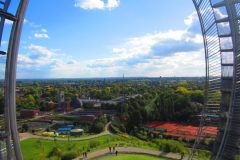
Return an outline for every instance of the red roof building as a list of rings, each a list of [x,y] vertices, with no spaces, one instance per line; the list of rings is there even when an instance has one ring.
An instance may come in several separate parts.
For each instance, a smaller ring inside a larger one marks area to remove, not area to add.
[[[199,127],[197,126],[183,124],[179,123],[163,122],[151,122],[153,123],[148,123],[143,126],[148,129],[150,131],[155,134],[160,134],[162,133],[158,131],[161,130],[165,130],[165,132],[161,134],[164,134],[162,135],[178,138],[182,138],[188,140],[193,140],[196,138]],[[217,133],[218,132],[217,127],[209,126],[204,126],[203,129],[202,133],[201,138],[210,137],[216,137]]]
[[[40,111],[38,110],[21,110],[20,113],[20,117],[23,118],[34,118],[39,115]]]

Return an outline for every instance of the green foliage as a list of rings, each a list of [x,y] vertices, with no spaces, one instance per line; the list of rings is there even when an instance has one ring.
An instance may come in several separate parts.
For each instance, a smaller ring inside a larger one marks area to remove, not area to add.
[[[54,146],[50,152],[49,151],[48,157],[62,157],[62,151],[59,146]]]
[[[105,158],[101,159],[104,160],[168,160],[165,158],[154,157],[152,156],[142,155],[126,154],[121,154],[117,156],[113,155],[115,156],[109,156]]]
[[[190,95],[191,101],[193,102],[197,102],[203,104],[204,102],[204,94],[203,90],[193,90]]]
[[[183,144],[177,141],[173,140],[159,139],[160,140],[156,140],[157,145],[158,143],[159,150],[169,153],[168,152],[178,153],[182,153],[186,152],[186,149]]]
[[[100,142],[99,142],[95,140],[92,140],[89,142],[90,148],[96,148],[99,144],[100,146]]]
[[[207,160],[211,159],[212,153],[209,151],[203,150],[199,150],[194,154],[194,158],[195,157],[200,160]]]
[[[240,155],[236,155],[234,159],[235,160],[240,160]]]
[[[99,133],[103,131],[105,126],[106,125],[102,122],[97,122],[93,123],[90,129],[90,132],[97,133]]]
[[[29,129],[28,123],[27,125],[26,123],[22,125],[22,128],[23,132],[27,132]]]
[[[77,152],[71,151],[67,151],[69,152],[66,152],[62,155],[61,160],[71,160],[77,157],[78,156]]]

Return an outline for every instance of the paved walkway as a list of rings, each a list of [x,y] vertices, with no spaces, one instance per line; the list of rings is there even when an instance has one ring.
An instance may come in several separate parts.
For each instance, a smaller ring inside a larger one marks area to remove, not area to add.
[[[112,122],[108,122],[105,127],[103,132],[102,132],[98,134],[86,137],[82,137],[81,139],[81,137],[77,138],[70,138],[71,141],[80,141],[92,139],[102,136],[107,135],[113,134],[109,131],[109,126],[111,123]],[[40,139],[50,140],[54,140],[54,137],[49,137],[39,136],[28,133],[27,134],[23,134],[23,136],[20,135],[20,139],[21,141],[27,139],[35,138]],[[68,141],[68,138],[57,138],[58,141]]]
[[[165,153],[160,151],[156,151],[144,149],[139,148],[127,147],[118,147],[114,150],[117,150],[119,154],[120,153],[128,153],[143,154],[155,156],[159,156],[168,158],[173,159],[179,160],[181,157],[181,155],[180,154],[172,153]],[[95,158],[103,156],[110,154],[114,154],[116,154],[112,152],[112,153],[109,152],[109,149],[103,149],[105,150],[95,151],[97,152],[88,153],[87,158],[83,159],[82,156],[75,159],[73,160],[88,160],[92,158]],[[185,156],[183,160],[188,160],[188,157]]]

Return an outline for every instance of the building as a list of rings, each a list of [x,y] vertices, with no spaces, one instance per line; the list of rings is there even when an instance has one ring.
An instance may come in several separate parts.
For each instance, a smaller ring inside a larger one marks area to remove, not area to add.
[[[84,134],[84,130],[82,129],[73,129],[70,131],[70,135],[73,136],[79,136]]]
[[[34,118],[39,115],[40,111],[38,110],[21,110],[20,113],[20,117],[23,118]]]
[[[82,122],[93,122],[98,118],[94,115],[80,115],[79,120]]]

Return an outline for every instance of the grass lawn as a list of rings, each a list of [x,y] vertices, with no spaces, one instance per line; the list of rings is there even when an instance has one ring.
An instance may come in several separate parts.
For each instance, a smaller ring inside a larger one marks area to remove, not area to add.
[[[156,157],[144,155],[140,155],[126,154],[118,154],[120,155],[116,156],[115,155],[103,158],[96,159],[99,160],[166,160],[168,159]]]
[[[45,160],[43,159],[52,160],[59,160],[63,156],[71,153],[75,158],[88,150],[91,152],[107,148],[110,146],[115,146],[116,144],[120,147],[132,147],[148,149],[153,150],[158,150],[161,145],[156,143],[143,141],[128,135],[122,134],[120,135],[109,135],[103,136],[89,140],[79,141],[61,141],[59,140],[55,142],[51,140],[35,139],[29,139],[21,141],[21,146],[24,160]],[[207,160],[212,154],[208,151],[196,152],[195,156],[200,160]],[[176,142],[169,140],[164,146],[169,148],[170,143],[174,143],[171,145],[175,146]],[[148,159],[154,160],[153,157],[148,157]],[[119,160],[112,156],[113,160]],[[140,158],[136,158],[136,160],[141,160]],[[162,140],[160,144],[163,144]],[[135,156],[141,156],[140,154]],[[129,156],[134,156],[133,154]],[[125,160],[124,158],[120,160]],[[130,158],[131,160],[134,158]],[[161,158],[156,158],[159,159]]]

